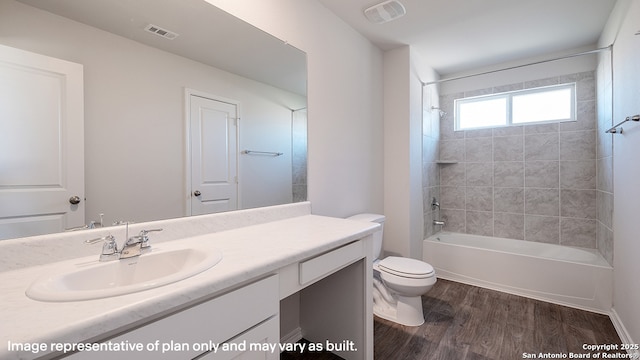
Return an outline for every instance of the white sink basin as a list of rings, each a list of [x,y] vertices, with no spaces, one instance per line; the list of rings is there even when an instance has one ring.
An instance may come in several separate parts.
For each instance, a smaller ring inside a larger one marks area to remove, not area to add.
[[[44,276],[34,281],[26,291],[28,297],[35,300],[56,302],[86,300],[102,298],[142,291],[158,287],[188,278],[204,271],[216,265],[222,258],[222,252],[208,247],[196,247],[182,248],[178,246],[164,245],[169,243],[159,245],[150,252],[133,258],[103,262],[92,261],[82,264],[66,262],[60,265],[56,265],[52,270],[53,274]]]

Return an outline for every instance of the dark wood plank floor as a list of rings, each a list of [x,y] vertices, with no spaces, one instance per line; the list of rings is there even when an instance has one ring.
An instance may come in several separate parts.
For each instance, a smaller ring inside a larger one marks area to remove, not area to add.
[[[524,353],[537,355],[541,353],[563,354],[568,357],[569,352],[578,354],[589,353],[582,348],[584,344],[620,344],[620,340],[608,316],[589,312],[450,281],[439,279],[436,285],[422,298],[426,323],[419,327],[407,327],[376,317],[374,323],[374,357],[378,360],[507,360],[527,358]],[[302,359],[333,360],[342,358],[327,352],[321,353],[291,354],[283,353],[281,359],[289,360]]]
[[[584,344],[619,344],[620,340],[608,316],[575,309],[445,280],[439,279],[437,283],[422,299],[426,323],[419,327],[405,327],[376,317],[374,324],[374,353],[376,359],[474,360],[479,359],[509,360],[527,358],[522,354],[557,353],[567,355],[571,353],[588,353],[582,348]]]

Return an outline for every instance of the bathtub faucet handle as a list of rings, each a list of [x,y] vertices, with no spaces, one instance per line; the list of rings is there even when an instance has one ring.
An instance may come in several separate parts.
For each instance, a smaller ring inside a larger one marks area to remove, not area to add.
[[[445,222],[440,220],[433,220],[433,225],[440,226],[444,226],[445,224]]]
[[[440,207],[440,205],[436,198],[434,197],[433,197],[431,205],[431,209],[434,210],[435,210]]]

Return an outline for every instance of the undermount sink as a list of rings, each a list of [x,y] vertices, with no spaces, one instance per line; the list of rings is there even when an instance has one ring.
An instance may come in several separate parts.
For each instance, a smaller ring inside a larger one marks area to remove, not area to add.
[[[218,250],[207,247],[184,247],[165,245],[170,243],[159,244],[149,253],[136,257],[106,262],[93,261],[82,264],[64,264],[51,270],[53,274],[44,276],[34,281],[26,291],[28,297],[35,300],[57,302],[85,300],[102,298],[132,293],[155,288],[182,280],[200,273],[216,265],[222,258],[222,253]]]

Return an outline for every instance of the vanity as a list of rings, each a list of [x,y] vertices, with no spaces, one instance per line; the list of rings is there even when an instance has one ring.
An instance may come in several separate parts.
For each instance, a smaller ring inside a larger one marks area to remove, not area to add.
[[[211,267],[194,275],[162,286],[119,295],[82,300],[46,301],[32,299],[25,295],[26,289],[44,275],[55,273],[65,264],[82,270],[98,266],[99,246],[80,247],[81,251],[95,254],[56,259],[34,266],[29,259],[15,268],[0,272],[0,292],[3,298],[0,314],[0,359],[211,359],[278,359],[282,350],[299,352],[304,345],[306,351],[329,350],[346,359],[373,359],[373,319],[371,305],[371,235],[379,225],[314,215],[308,202],[257,209],[141,224],[136,227],[161,226],[166,229],[152,237],[153,252],[140,258],[181,248],[212,247],[221,253],[221,259]],[[28,257],[24,250],[33,249],[35,257],[46,254],[46,244],[57,248],[76,244],[81,238],[104,234],[105,229],[88,232],[79,232],[54,239],[47,236],[10,240],[0,244],[0,263],[8,255]],[[296,343],[302,336],[308,343]]]

